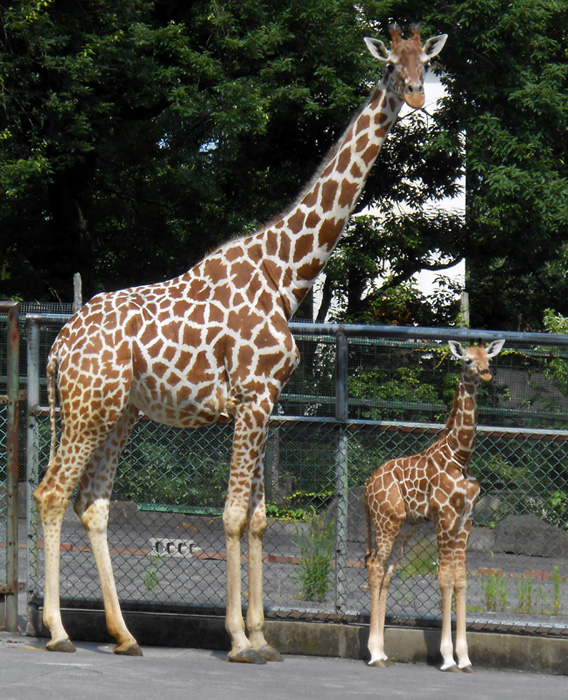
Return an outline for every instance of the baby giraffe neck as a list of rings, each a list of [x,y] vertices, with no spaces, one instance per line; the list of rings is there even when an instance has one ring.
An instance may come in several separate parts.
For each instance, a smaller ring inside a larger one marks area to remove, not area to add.
[[[446,441],[452,451],[457,462],[463,466],[467,466],[473,450],[477,425],[477,381],[472,379],[467,373],[463,372],[461,376],[451,412],[446,425]]]

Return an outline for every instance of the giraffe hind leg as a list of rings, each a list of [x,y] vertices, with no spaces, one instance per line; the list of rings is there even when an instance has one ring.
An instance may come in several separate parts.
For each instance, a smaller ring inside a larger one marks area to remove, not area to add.
[[[119,602],[108,544],[108,521],[111,492],[118,459],[138,414],[137,409],[127,408],[105,441],[94,453],[82,477],[80,488],[74,507],[88,535],[100,580],[108,632],[117,640],[117,646],[112,650],[115,654],[141,656],[142,652],[136,640],[126,626]]]
[[[44,538],[45,582],[43,620],[52,637],[45,647],[51,651],[60,651],[71,652],[75,650],[62,623],[60,604],[60,547],[62,523],[72,493],[92,451],[92,446],[86,441],[73,441],[67,431],[63,431],[59,449],[52,460],[44,477],[36,489],[34,494],[41,520]]]

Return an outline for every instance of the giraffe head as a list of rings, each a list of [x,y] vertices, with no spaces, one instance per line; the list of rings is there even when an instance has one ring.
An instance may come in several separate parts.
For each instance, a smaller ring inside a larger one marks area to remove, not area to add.
[[[413,109],[421,109],[424,104],[424,69],[427,63],[442,50],[447,38],[445,34],[430,38],[422,47],[420,36],[420,26],[414,24],[411,28],[411,37],[406,40],[402,39],[401,29],[396,24],[390,26],[389,31],[392,41],[392,47],[389,52],[382,41],[365,36],[365,41],[369,50],[374,57],[387,63],[387,68],[391,89]]]
[[[498,355],[505,342],[504,339],[493,341],[487,348],[480,342],[477,346],[473,344],[465,350],[459,342],[449,340],[450,351],[455,358],[463,362],[464,370],[472,379],[488,382],[492,376],[489,367],[489,363],[490,359]]]

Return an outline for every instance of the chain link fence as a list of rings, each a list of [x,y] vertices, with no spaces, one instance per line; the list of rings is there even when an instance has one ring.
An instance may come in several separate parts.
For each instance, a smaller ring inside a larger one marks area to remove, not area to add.
[[[506,336],[505,350],[492,361],[493,380],[480,393],[478,437],[472,465],[481,487],[468,554],[468,628],[564,635],[568,634],[568,413],[563,371],[568,365],[568,337],[448,329],[400,329],[292,324],[303,359],[275,409],[268,440],[265,481],[269,525],[264,541],[264,586],[267,617],[365,622],[368,618],[369,598],[364,560],[367,539],[361,495],[367,479],[386,459],[419,452],[434,440],[447,418],[461,369],[447,351],[447,338],[490,340]],[[180,430],[139,420],[121,457],[110,514],[109,539],[119,596],[125,609],[223,613],[225,602],[225,548],[222,513],[231,457],[232,425],[226,423],[195,430]],[[441,619],[435,529],[426,523],[414,535],[392,580],[387,607],[388,622],[435,625]],[[50,439],[43,374],[47,352],[64,317],[35,315],[28,325],[30,402],[28,464],[39,466],[39,473],[28,474],[32,487],[47,465]],[[71,508],[64,520],[61,549],[61,594],[66,606],[101,606],[100,591],[89,542]],[[36,514],[30,516],[29,588],[31,604],[41,604],[43,593],[43,544]],[[243,579],[243,602],[246,607],[247,581]]]

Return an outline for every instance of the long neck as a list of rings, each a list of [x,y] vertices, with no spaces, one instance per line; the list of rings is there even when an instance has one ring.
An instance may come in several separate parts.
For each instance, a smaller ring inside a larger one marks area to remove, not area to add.
[[[265,240],[264,269],[274,279],[284,305],[286,314],[290,318],[328,261],[355,206],[386,136],[396,119],[403,102],[388,88],[388,79],[386,76],[375,88],[361,112],[356,116],[297,203],[284,215],[274,221],[259,233]]]
[[[468,464],[473,449],[477,425],[477,380],[473,380],[464,370],[461,376],[451,412],[444,430],[446,443],[449,447],[455,460],[464,467]]]

